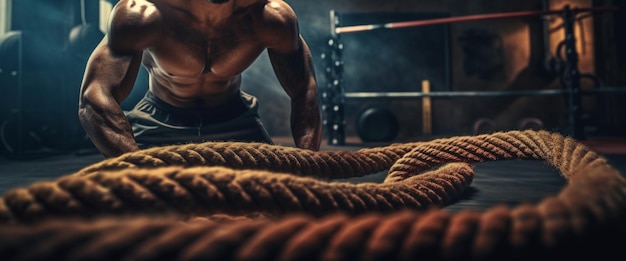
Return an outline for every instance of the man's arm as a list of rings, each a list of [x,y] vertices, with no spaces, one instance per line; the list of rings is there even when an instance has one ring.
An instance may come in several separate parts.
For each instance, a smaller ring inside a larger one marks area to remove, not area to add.
[[[137,15],[138,9],[132,9],[127,1],[123,0],[116,5],[111,16],[109,26],[109,32],[100,44],[96,47],[87,64],[80,92],[78,116],[83,127],[99,151],[107,158],[118,156],[126,152],[135,151],[139,149],[135,141],[131,127],[120,105],[123,100],[127,98],[135,82],[141,62],[144,45],[148,43],[155,33],[152,23],[147,19],[151,17]],[[138,16],[143,19],[137,21]],[[133,17],[133,20],[126,17]]]
[[[319,106],[316,77],[310,51],[306,43],[299,33],[296,17],[291,8],[281,1],[269,1],[275,5],[269,4],[268,8],[275,9],[281,14],[271,30],[277,30],[271,34],[277,38],[270,40],[275,43],[268,48],[268,54],[274,70],[279,81],[291,99],[291,129],[295,144],[299,148],[314,150],[319,150],[322,132],[321,112]]]

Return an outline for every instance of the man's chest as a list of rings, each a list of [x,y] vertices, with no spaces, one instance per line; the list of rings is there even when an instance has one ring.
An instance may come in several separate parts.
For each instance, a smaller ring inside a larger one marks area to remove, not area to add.
[[[212,73],[222,77],[231,77],[241,73],[255,61],[265,48],[258,40],[250,26],[239,21],[227,27],[215,28],[205,28],[180,24],[171,26],[163,33],[163,37],[155,47],[149,50],[155,63],[163,70],[173,75],[190,76],[205,73]]]

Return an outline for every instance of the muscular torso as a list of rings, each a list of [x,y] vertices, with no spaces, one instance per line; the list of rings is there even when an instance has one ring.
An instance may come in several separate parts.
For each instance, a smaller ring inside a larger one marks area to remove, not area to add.
[[[262,15],[265,9],[262,5],[249,8],[236,12],[226,20],[215,23],[200,20],[188,11],[163,3],[158,5],[163,27],[158,41],[143,51],[142,63],[150,75],[150,90],[161,99],[177,107],[190,108],[204,108],[218,106],[239,91],[241,80],[241,73],[253,63],[264,50],[266,46],[258,39],[258,16]]]
[[[266,50],[275,73],[281,85],[291,100],[292,134],[297,147],[318,150],[321,134],[321,120],[317,98],[316,82],[308,47],[299,34],[295,13],[284,0],[230,0],[218,5],[206,0],[120,0],[112,11],[106,38],[95,48],[87,64],[81,87],[78,113],[81,123],[98,149],[108,158],[139,149],[130,122],[119,105],[131,92],[141,63],[150,74],[150,89],[158,97],[174,106],[184,108],[209,108],[221,105],[237,94],[241,83],[241,74]]]

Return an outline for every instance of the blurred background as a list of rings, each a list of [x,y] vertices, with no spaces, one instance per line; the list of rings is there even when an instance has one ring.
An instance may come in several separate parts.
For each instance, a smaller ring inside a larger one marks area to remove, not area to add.
[[[533,11],[561,10],[566,6],[573,8],[617,8],[612,11],[579,13],[572,22],[577,60],[575,64],[581,75],[579,84],[582,91],[608,87],[614,91],[582,95],[576,127],[583,132],[577,134],[580,139],[626,137],[626,36],[626,0],[527,0],[523,1],[467,0],[374,1],[370,0],[319,0],[315,1],[287,1],[298,15],[301,33],[312,51],[320,93],[325,109],[325,142],[338,138],[354,142],[390,142],[429,139],[442,136],[467,135],[503,130],[534,128],[571,133],[570,108],[567,95],[465,96],[426,99],[418,95],[414,97],[353,99],[335,96],[329,103],[328,96],[344,93],[422,93],[425,81],[432,93],[563,90],[567,50],[561,47],[567,33],[562,15],[533,15],[494,19],[486,19],[393,29],[385,29],[338,35],[333,35],[332,27],[449,18],[473,15]],[[77,119],[78,93],[85,65],[91,51],[105,34],[108,15],[117,0],[0,0],[0,154],[17,155],[34,151],[73,151],[92,147]],[[279,85],[265,53],[243,74],[243,90],[260,98],[260,117],[273,137],[289,137],[289,99]],[[121,106],[129,110],[145,93],[148,75],[142,70],[130,96]],[[337,40],[341,45],[341,56],[336,58]],[[340,89],[332,89],[338,73]],[[339,72],[331,66],[338,62],[342,65]],[[334,110],[339,103],[340,111]]]

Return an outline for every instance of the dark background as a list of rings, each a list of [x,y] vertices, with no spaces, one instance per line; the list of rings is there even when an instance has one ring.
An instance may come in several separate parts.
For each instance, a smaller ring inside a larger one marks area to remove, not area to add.
[[[547,66],[554,59],[557,45],[563,38],[560,16],[541,17],[537,16],[463,22],[441,25],[390,30],[381,30],[343,35],[346,91],[355,92],[420,91],[422,79],[431,81],[432,91],[488,91],[561,89],[554,67]],[[2,15],[9,15],[11,32],[4,34],[0,52],[0,118],[2,138],[2,152],[12,153],[16,148],[33,149],[44,147],[56,149],[74,149],[89,145],[76,117],[78,91],[87,56],[103,34],[99,29],[100,0],[44,0],[12,0],[9,10],[1,10]],[[622,10],[610,13],[596,13],[577,22],[579,69],[598,78],[603,86],[623,88],[626,84],[626,41],[624,33],[626,0],[547,0],[505,1],[493,0],[471,1],[462,0],[384,1],[319,0],[315,1],[287,1],[297,13],[302,34],[312,50],[320,89],[327,85],[324,73],[326,65],[321,57],[326,52],[330,35],[329,11],[334,10],[341,15],[343,24],[373,24],[392,21],[417,20],[505,12],[558,9],[567,4],[573,7],[619,6]],[[517,129],[524,119],[532,118],[540,120],[544,129],[560,131],[567,125],[567,107],[562,96],[538,97],[481,97],[433,99],[432,112],[433,133],[422,133],[422,99],[346,100],[346,135],[357,136],[356,121],[362,111],[373,106],[381,106],[390,110],[399,122],[397,140],[410,140],[475,133],[474,124],[481,119],[491,119],[495,124],[493,130]],[[275,77],[267,57],[264,53],[244,74],[242,89],[260,98],[262,120],[272,136],[289,136],[289,101]],[[622,137],[626,135],[625,94],[585,96],[583,100],[584,128],[589,137]],[[147,76],[142,69],[135,89],[123,104],[124,109],[130,109],[142,96],[147,84]],[[595,81],[583,80],[582,89],[598,88]]]

